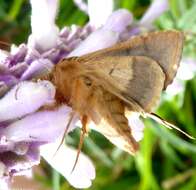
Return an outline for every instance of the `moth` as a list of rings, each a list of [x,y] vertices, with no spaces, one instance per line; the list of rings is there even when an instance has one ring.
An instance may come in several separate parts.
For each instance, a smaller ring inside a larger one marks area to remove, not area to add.
[[[82,134],[80,139],[79,152],[84,138],[84,134],[88,132],[88,122],[93,121],[96,126],[96,130],[103,134],[106,138],[118,147],[133,155],[139,148],[138,142],[133,138],[131,129],[128,123],[128,119],[125,115],[126,111],[139,113],[143,117],[150,117],[166,126],[170,128],[176,128],[188,136],[188,135],[175,126],[165,121],[153,113],[153,109],[158,103],[161,93],[173,80],[176,74],[180,62],[183,46],[184,36],[182,32],[176,31],[161,31],[159,32],[153,32],[138,36],[133,37],[127,41],[119,43],[111,47],[104,49],[78,57],[65,58],[55,65],[53,70],[45,78],[53,83],[56,88],[56,105],[65,104],[72,107],[74,113],[79,114],[82,125]],[[70,124],[73,113],[66,127]]]

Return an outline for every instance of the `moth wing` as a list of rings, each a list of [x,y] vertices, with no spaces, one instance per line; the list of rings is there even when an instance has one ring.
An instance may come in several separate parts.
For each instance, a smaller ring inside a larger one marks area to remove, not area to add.
[[[134,138],[132,134],[132,132],[127,119],[125,116],[125,106],[124,104],[119,98],[105,90],[102,87],[98,86],[94,89],[93,93],[94,99],[96,99],[88,114],[92,121],[94,121],[95,125],[93,125],[93,129],[94,129],[104,135],[108,140],[121,149],[131,154],[135,154],[139,147],[139,145]],[[92,122],[91,124],[91,129],[92,127]]]
[[[99,123],[95,125],[93,124],[91,122],[91,129],[93,125],[93,129],[97,131],[106,137],[111,143],[115,145],[119,148],[133,155],[134,155],[137,150],[134,150],[132,144],[130,142],[131,138],[131,134],[125,138],[125,136],[126,134],[123,135],[118,133],[117,128],[115,128],[108,123],[108,121],[102,118]],[[120,129],[120,126],[119,127]]]
[[[101,57],[110,56],[114,57],[133,56],[145,56],[152,59],[158,63],[163,70],[165,74],[166,78],[165,79],[164,88],[166,88],[168,84],[170,84],[175,76],[180,62],[183,46],[184,36],[182,32],[176,31],[165,31],[163,32],[154,32],[143,35],[133,37],[126,41],[121,43],[119,43],[113,46],[93,53],[88,54],[82,57],[83,59],[94,60],[98,59]]]
[[[100,58],[93,61],[89,64],[87,62],[85,71],[88,76],[98,85],[102,87],[109,92],[115,95],[125,102],[132,110],[140,112],[140,111],[151,112],[152,108],[156,105],[160,97],[161,92],[163,88],[165,79],[165,75],[162,69],[157,62],[150,58],[142,56],[107,56],[109,57]]]

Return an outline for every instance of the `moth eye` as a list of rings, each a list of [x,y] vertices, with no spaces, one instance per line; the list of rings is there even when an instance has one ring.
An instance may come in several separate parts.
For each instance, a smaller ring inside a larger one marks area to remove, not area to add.
[[[92,80],[90,78],[86,77],[82,78],[84,79],[84,83],[85,83],[87,87],[88,85],[88,87],[92,85]]]

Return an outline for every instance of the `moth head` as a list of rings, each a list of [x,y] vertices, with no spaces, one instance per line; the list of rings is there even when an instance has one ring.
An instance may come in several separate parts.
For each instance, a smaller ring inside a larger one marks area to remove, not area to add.
[[[67,102],[69,102],[73,88],[76,88],[76,82],[82,75],[82,68],[80,64],[74,59],[73,61],[73,58],[67,58],[69,59],[65,59],[61,60],[57,65],[56,64],[52,72],[52,78],[51,82],[55,85],[57,93],[60,93],[62,97],[64,97]],[[87,78],[83,77],[82,78],[84,78],[84,82],[87,87],[91,86],[91,81]]]
[[[56,89],[56,93],[60,94],[61,97],[65,97],[63,98],[67,101],[65,102],[69,101],[71,94],[71,92],[73,87],[73,83],[78,74],[78,69],[76,65],[73,61],[69,61],[69,59],[63,59],[63,60],[56,64],[51,73],[51,79],[50,81],[55,85]]]

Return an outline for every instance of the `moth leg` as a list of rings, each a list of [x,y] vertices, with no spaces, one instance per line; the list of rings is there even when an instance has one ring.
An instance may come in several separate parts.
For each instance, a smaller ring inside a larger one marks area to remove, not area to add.
[[[85,135],[87,132],[87,126],[88,118],[85,114],[83,117],[82,115],[82,121],[81,119],[82,125],[82,130],[80,135],[80,139],[77,152],[76,158],[72,169],[71,173],[73,172],[76,166],[79,159],[79,157],[82,147],[84,140]]]
[[[62,145],[64,141],[66,135],[69,129],[71,123],[74,117],[74,112],[71,112],[70,115],[70,117],[66,126],[63,136],[59,145],[57,149],[54,154],[54,157]]]

